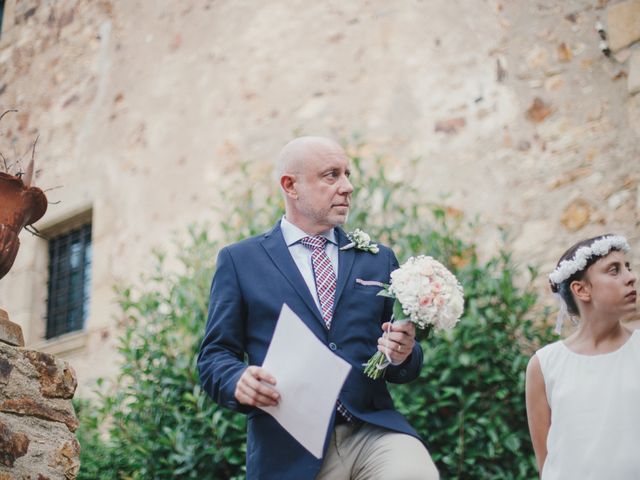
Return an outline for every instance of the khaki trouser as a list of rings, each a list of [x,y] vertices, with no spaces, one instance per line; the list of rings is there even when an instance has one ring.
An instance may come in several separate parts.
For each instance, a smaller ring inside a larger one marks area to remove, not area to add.
[[[426,448],[419,440],[412,436],[387,430],[366,423],[357,426],[346,424],[336,425],[321,469],[315,480],[439,480],[439,474]]]

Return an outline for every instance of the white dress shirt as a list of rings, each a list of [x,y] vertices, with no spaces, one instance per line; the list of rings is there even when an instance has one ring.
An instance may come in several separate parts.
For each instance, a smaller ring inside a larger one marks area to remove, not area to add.
[[[285,241],[290,253],[304,280],[320,312],[322,312],[318,298],[312,264],[312,251],[300,243],[303,238],[312,235],[308,234],[290,222],[283,216],[281,223],[281,230]],[[333,228],[319,234],[328,240],[325,247],[325,250],[330,260],[337,279],[339,253],[335,231]]]

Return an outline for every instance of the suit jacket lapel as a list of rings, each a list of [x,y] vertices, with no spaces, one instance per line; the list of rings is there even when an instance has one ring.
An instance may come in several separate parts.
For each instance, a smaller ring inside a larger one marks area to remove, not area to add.
[[[303,277],[295,263],[286,244],[280,228],[280,221],[270,232],[266,234],[261,244],[276,266],[302,299],[323,327],[325,325],[320,312],[317,307]]]
[[[355,248],[351,248],[347,250],[339,250],[338,274],[337,279],[337,284],[334,302],[334,313],[347,282],[355,259]],[[338,247],[341,248],[351,242],[341,228],[335,228],[338,242]]]

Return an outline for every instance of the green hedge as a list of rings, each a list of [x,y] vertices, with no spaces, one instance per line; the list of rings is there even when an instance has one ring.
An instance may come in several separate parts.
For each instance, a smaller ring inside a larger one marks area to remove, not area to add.
[[[530,268],[521,273],[505,249],[487,261],[479,260],[474,242],[477,227],[467,222],[460,212],[441,205],[424,205],[418,192],[407,183],[390,181],[380,161],[365,161],[354,154],[354,183],[359,187],[348,228],[361,227],[376,240],[393,246],[401,261],[414,254],[430,254],[447,264],[457,274],[465,289],[466,311],[459,325],[448,335],[438,335],[424,342],[425,362],[420,378],[410,384],[391,388],[397,405],[426,440],[443,478],[521,479],[537,477],[528,435],[524,402],[524,372],[529,355],[536,346],[552,340],[552,332],[533,317],[536,294],[530,286],[536,272]],[[100,383],[97,400],[76,402],[81,422],[79,437],[82,448],[80,479],[232,479],[244,477],[245,417],[219,408],[202,392],[197,378],[196,355],[205,324],[210,281],[219,244],[210,239],[206,227],[190,229],[186,240],[179,241],[180,267],[177,271],[166,269],[163,254],[157,254],[157,270],[137,287],[117,290],[122,313],[122,334],[119,340],[120,374],[114,381]],[[226,197],[225,205],[234,206],[223,224],[225,244],[268,229],[283,211],[278,193],[249,189]]]

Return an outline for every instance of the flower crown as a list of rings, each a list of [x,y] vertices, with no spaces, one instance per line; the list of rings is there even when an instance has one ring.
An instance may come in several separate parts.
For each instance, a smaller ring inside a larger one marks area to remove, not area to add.
[[[597,240],[587,246],[583,246],[577,249],[572,258],[563,260],[549,276],[549,279],[552,285],[558,286],[577,272],[583,270],[586,266],[588,261],[593,257],[602,257],[608,254],[612,250],[620,250],[626,253],[631,249],[625,237],[617,235],[610,235]]]

